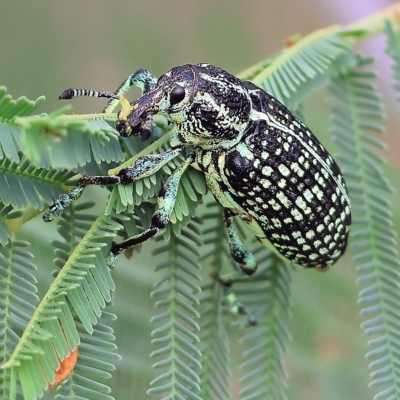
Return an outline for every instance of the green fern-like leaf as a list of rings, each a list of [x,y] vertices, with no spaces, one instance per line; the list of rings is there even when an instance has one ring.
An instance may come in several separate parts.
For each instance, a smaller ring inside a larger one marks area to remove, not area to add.
[[[247,283],[242,290],[237,290],[238,295],[242,296],[247,305],[254,311],[258,321],[258,326],[244,335],[242,342],[247,348],[244,353],[245,361],[242,366],[244,374],[241,381],[245,386],[241,393],[242,400],[286,399],[287,375],[282,359],[287,348],[287,344],[290,336],[285,322],[290,314],[291,305],[290,276],[290,264],[268,251],[262,246],[257,246],[252,252],[257,258],[260,270],[255,278],[256,282]]]
[[[390,55],[394,62],[392,69],[392,76],[394,83],[394,88],[398,94],[400,91],[400,36],[399,31],[395,31],[392,24],[388,21],[386,21],[385,26],[385,32],[387,36],[387,41],[386,52]],[[397,99],[400,100],[400,98],[398,95]]]
[[[107,394],[112,391],[108,386],[101,382],[111,377],[110,372],[115,369],[114,363],[120,357],[115,353],[116,347],[113,343],[114,337],[112,328],[104,324],[116,318],[114,314],[102,311],[99,320],[93,327],[93,331],[90,335],[77,317],[77,313],[73,312],[77,327],[79,338],[79,355],[72,374],[66,383],[59,387],[56,399],[64,399],[76,397],[89,400],[93,398],[108,400],[114,399]],[[55,249],[55,264],[61,267],[67,263],[70,256],[95,220],[94,216],[86,213],[93,203],[83,203],[72,208],[71,212],[60,220],[58,226],[58,231],[64,240],[61,242],[57,240],[52,243]],[[90,298],[91,304],[100,303],[102,308],[106,305],[97,292],[97,299]]]
[[[355,64],[355,58],[350,51],[351,43],[344,36],[337,31],[337,26],[319,31],[299,40],[277,54],[241,74],[241,79],[250,80],[284,103],[289,109],[296,109],[303,100],[311,94],[323,87],[327,86],[333,76]]]
[[[64,116],[65,107],[51,114],[17,118],[16,121],[22,129],[21,138],[21,147],[26,157],[37,166],[42,167],[65,168],[72,169],[84,166],[93,159],[97,163],[104,161],[123,161],[124,157],[119,142],[117,132],[106,122],[107,118],[106,114],[82,116]]]
[[[228,351],[229,339],[222,317],[223,313],[222,304],[224,298],[223,287],[214,279],[203,287],[203,295],[201,299],[201,331],[200,335],[202,356],[201,387],[201,397],[205,400],[229,398],[229,393],[231,369],[229,365],[229,356]],[[204,227],[202,234],[202,239],[207,250],[202,253],[202,263],[211,266],[213,274],[220,275],[224,266],[229,265],[234,268],[233,260],[228,251],[226,231],[222,217],[223,213],[221,206],[212,198],[207,204],[206,212],[202,216]]]
[[[17,209],[23,208],[29,205],[38,209],[43,209],[43,201],[50,203],[61,193],[62,185],[75,174],[73,172],[65,171],[59,171],[55,169],[48,170],[41,168],[35,168],[26,158],[22,157],[18,163],[14,163],[7,159],[3,159],[0,165],[0,200],[5,206],[10,205]]]
[[[391,192],[391,187],[381,168],[384,158],[375,151],[383,147],[383,143],[367,131],[377,132],[382,129],[379,124],[382,117],[382,104],[371,82],[376,75],[357,69],[352,72],[335,80],[332,91],[336,96],[332,106],[333,118],[333,132],[341,151],[338,160],[344,168],[353,209],[352,248],[356,253],[354,257],[358,265],[359,282],[362,286],[359,296],[359,303],[363,306],[362,313],[368,319],[361,325],[367,334],[372,337],[369,343],[372,349],[366,356],[370,361],[370,367],[374,370],[371,375],[371,386],[383,388],[375,399],[394,399],[400,397],[400,366],[398,360],[399,349],[400,321],[398,317],[398,310],[400,306],[400,274],[399,269],[400,263],[396,249],[396,235],[392,225],[391,204],[386,195]],[[359,66],[363,67],[372,61],[359,59]]]
[[[15,121],[16,117],[28,116],[46,99],[42,96],[35,101],[29,100],[24,96],[14,100],[11,96],[7,94],[7,90],[4,86],[0,86],[0,159],[7,158],[17,164],[20,160],[20,156],[18,153],[20,149],[20,130]]]
[[[36,279],[34,275],[36,267],[31,261],[33,256],[27,249],[29,243],[23,241],[11,239],[7,246],[0,246],[0,271],[1,279],[0,302],[0,335],[2,339],[2,344],[0,354],[0,363],[4,364],[10,357],[17,344],[22,331],[28,322],[35,309],[39,301],[37,294]],[[9,369],[0,369],[0,397],[4,399],[12,399],[17,393],[15,378]]]
[[[109,386],[102,383],[111,377],[111,372],[115,370],[115,362],[120,358],[116,353],[116,347],[113,342],[115,338],[111,327],[109,326],[110,322],[116,318],[114,314],[103,311],[102,315],[93,327],[93,331],[89,336],[82,324],[78,322],[77,325],[80,339],[78,359],[71,375],[66,382],[57,388],[56,400],[67,400],[75,398],[91,400],[92,399],[111,400],[115,399],[109,394],[111,390]]]
[[[153,342],[158,348],[151,355],[160,359],[152,367],[163,370],[151,383],[151,387],[147,393],[151,394],[165,393],[164,399],[191,399],[200,400],[200,384],[199,371],[201,367],[200,358],[201,354],[197,346],[199,339],[197,333],[199,326],[196,320],[200,317],[197,309],[198,301],[195,295],[200,289],[197,283],[199,278],[195,271],[199,266],[197,260],[199,256],[197,248],[199,244],[199,232],[195,222],[190,222],[187,227],[183,228],[179,237],[171,234],[169,243],[163,244],[154,251],[155,255],[162,255],[164,260],[157,267],[158,271],[163,271],[164,275],[157,284],[151,295],[157,299],[156,306],[161,311],[152,320],[161,325],[152,332]]]
[[[36,399],[54,380],[54,374],[58,367],[59,361],[68,356],[79,344],[80,340],[74,320],[74,314],[78,317],[87,333],[93,333],[93,326],[101,315],[101,311],[111,299],[111,292],[114,288],[110,273],[105,263],[102,249],[109,238],[114,236],[120,225],[112,221],[110,217],[102,214],[91,225],[86,222],[76,227],[86,232],[83,238],[67,260],[34,313],[11,357],[2,367],[10,369],[14,375],[18,375],[23,389],[25,399]],[[73,242],[66,245],[59,243],[62,252],[68,251],[75,243],[69,231],[61,226],[60,233]],[[62,253],[60,259],[64,258]]]

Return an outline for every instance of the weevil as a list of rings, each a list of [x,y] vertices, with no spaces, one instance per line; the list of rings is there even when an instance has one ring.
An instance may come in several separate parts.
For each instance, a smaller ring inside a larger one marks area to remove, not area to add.
[[[141,136],[146,140],[150,135],[154,114],[162,114],[172,126],[169,136],[170,149],[162,153],[142,156],[131,166],[123,169],[115,176],[83,176],[68,194],[61,195],[43,217],[49,221],[53,215],[59,215],[74,200],[80,196],[85,186],[127,184],[151,175],[182,152],[186,145],[192,149],[181,166],[170,175],[159,194],[158,207],[147,230],[120,243],[113,243],[108,263],[112,267],[118,254],[151,238],[167,225],[173,209],[180,178],[186,169],[195,162],[204,174],[209,189],[224,210],[223,216],[232,257],[239,263],[243,276],[253,275],[257,267],[253,256],[242,243],[232,223],[234,217],[240,218],[260,242],[273,249],[281,256],[299,265],[324,271],[341,257],[346,248],[351,220],[351,208],[343,176],[336,162],[310,130],[279,101],[249,81],[242,81],[219,67],[203,63],[183,65],[173,68],[157,79],[146,70],[140,70],[130,76],[115,93],[73,89],[68,89],[60,95],[60,99],[70,99],[77,96],[105,97],[110,99],[105,112],[121,102],[122,108],[117,117],[116,128],[121,136]],[[142,96],[130,103],[122,95],[133,84],[142,90]],[[222,281],[228,285],[235,280],[231,277]]]

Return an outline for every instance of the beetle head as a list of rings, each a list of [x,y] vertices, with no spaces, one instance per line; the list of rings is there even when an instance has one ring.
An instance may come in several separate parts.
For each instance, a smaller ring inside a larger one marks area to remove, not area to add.
[[[160,77],[154,88],[130,104],[122,102],[122,108],[117,121],[117,129],[122,136],[141,135],[143,139],[148,138],[153,115],[159,113],[175,125],[182,141],[187,143],[198,144],[217,139],[223,140],[233,138],[247,126],[251,110],[251,101],[241,81],[218,67],[207,64],[189,64],[173,68]]]

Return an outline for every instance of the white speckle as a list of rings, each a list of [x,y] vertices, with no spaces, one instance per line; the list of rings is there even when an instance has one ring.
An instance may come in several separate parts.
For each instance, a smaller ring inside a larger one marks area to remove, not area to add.
[[[291,202],[290,201],[282,191],[278,191],[280,192],[277,192],[276,196],[281,203],[287,208],[289,208],[291,206]]]
[[[309,230],[306,234],[306,238],[311,239],[313,239],[315,236],[315,232],[313,230]]]
[[[307,251],[311,249],[312,248],[308,245],[303,245],[302,249],[304,250],[302,251]]]
[[[270,176],[272,174],[273,170],[270,166],[265,166],[262,170],[262,174],[266,176]]]
[[[303,177],[304,175],[304,170],[300,168],[299,164],[295,162],[291,164],[290,167],[299,177]]]
[[[269,153],[268,153],[264,151],[261,153],[261,157],[265,160],[267,160],[269,156]]]
[[[276,227],[281,228],[282,226],[280,220],[277,218],[272,218],[271,221],[274,225]]]
[[[281,155],[282,152],[282,148],[280,147],[278,147],[275,152],[275,155],[279,155],[277,156]]]
[[[303,198],[299,196],[299,198],[298,196],[295,202],[297,206],[303,210],[305,209],[307,205],[306,204]]]
[[[325,168],[321,168],[321,171],[323,175],[325,178],[326,179],[330,178],[329,177],[329,175]]]
[[[290,146],[288,142],[285,142],[283,145],[284,150],[288,152],[290,150]]]
[[[280,172],[283,176],[288,176],[290,175],[290,171],[285,165],[281,164],[278,167],[278,168]]]
[[[291,211],[291,215],[293,216],[296,221],[300,221],[303,220],[303,215],[299,212],[297,208],[293,208]]]
[[[308,189],[306,189],[303,193],[303,195],[308,202],[311,203],[314,197],[313,193]]]
[[[265,179],[262,179],[258,182],[266,189],[267,189],[271,186],[271,182],[269,180]]]
[[[293,221],[291,217],[287,217],[289,218],[286,218],[282,221],[287,224],[293,223]]]
[[[284,187],[285,189],[286,184],[286,180],[282,178],[282,179],[279,180],[277,184],[278,184],[279,187],[283,189]]]
[[[306,243],[305,239],[301,237],[302,238],[298,238],[297,241],[297,243],[300,245],[304,245],[302,244]]]
[[[316,230],[320,233],[321,232],[325,229],[325,226],[323,224],[319,224]]]
[[[325,242],[323,243],[327,243],[326,244],[332,241],[332,237],[330,235],[326,235],[328,236],[325,236],[323,241]]]

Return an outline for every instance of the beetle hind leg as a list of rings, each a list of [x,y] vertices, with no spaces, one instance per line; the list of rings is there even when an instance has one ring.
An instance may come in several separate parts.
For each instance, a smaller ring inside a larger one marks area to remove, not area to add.
[[[257,322],[254,316],[249,309],[239,302],[235,294],[232,290],[232,284],[236,282],[244,282],[256,271],[257,267],[256,261],[253,255],[245,246],[233,226],[233,218],[234,214],[228,209],[224,209],[224,221],[229,243],[230,253],[232,257],[240,266],[241,270],[221,275],[212,275],[212,277],[218,281],[222,285],[226,303],[230,312],[233,316],[246,315],[248,319],[247,326],[253,326],[257,324]]]

